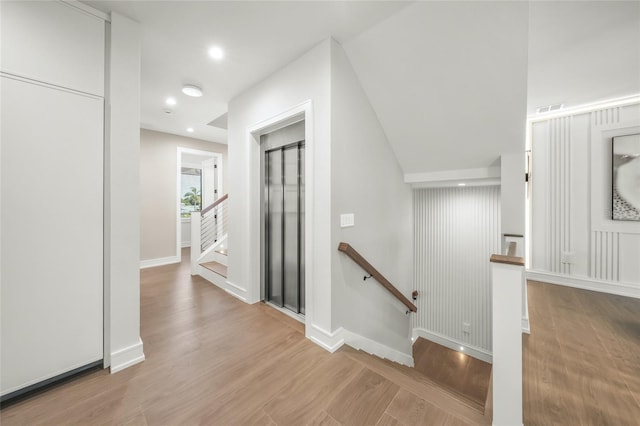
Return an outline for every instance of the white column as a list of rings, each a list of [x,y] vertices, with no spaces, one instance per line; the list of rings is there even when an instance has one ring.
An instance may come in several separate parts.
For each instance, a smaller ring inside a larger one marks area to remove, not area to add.
[[[522,316],[522,284],[524,272],[524,265],[504,263],[496,260],[492,256],[491,267],[492,272],[493,340],[493,419],[492,424],[496,426],[511,426],[523,424],[522,398],[522,328],[521,324]],[[519,260],[523,258],[502,257],[504,261]]]
[[[140,197],[139,170],[140,122],[140,25],[124,16],[111,13],[110,44],[109,78],[105,175],[105,292],[108,296],[107,306],[108,320],[105,332],[105,346],[109,348],[111,372],[114,373],[144,360],[143,345],[140,336]]]

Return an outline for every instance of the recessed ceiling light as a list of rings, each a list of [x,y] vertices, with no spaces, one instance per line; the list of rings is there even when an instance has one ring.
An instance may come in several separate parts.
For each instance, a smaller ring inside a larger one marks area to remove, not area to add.
[[[195,97],[200,97],[204,94],[201,88],[197,86],[193,85],[184,85],[181,92],[188,96]]]
[[[458,183],[458,186],[462,187],[467,185],[465,184],[467,183]]]
[[[193,133],[194,131],[195,130],[191,127],[190,127],[186,129],[188,131],[186,132]]]
[[[214,59],[219,60],[223,58],[224,56],[224,52],[220,47],[214,46],[210,48],[208,52],[210,57]]]
[[[172,97],[168,97],[165,102],[166,102],[167,105],[172,105],[170,106],[176,105],[176,99]]]

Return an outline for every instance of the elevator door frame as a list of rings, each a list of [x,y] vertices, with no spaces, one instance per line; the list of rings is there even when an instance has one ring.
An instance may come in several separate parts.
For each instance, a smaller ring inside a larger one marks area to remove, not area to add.
[[[264,150],[262,154],[264,163],[263,189],[264,197],[264,228],[265,232],[263,246],[264,271],[263,280],[264,285],[263,292],[265,302],[296,319],[304,321],[306,310],[306,306],[301,310],[301,295],[304,291],[306,303],[305,273],[301,267],[306,251],[301,239],[301,232],[306,230],[302,229],[301,218],[301,211],[305,211],[304,206],[305,200],[301,198],[301,186],[304,172],[306,172],[305,164],[301,160],[301,150],[305,149],[305,139],[270,149]],[[285,200],[284,191],[285,167],[284,154],[287,149],[293,149],[297,150],[297,287],[296,311],[286,306],[285,301],[285,258],[284,254],[285,240]],[[283,254],[281,258],[281,264],[282,277],[280,286],[281,304],[274,303],[271,299],[271,272],[270,233],[271,235],[269,212],[269,165],[268,161],[269,154],[276,151],[281,152],[282,203],[281,224],[281,249]]]

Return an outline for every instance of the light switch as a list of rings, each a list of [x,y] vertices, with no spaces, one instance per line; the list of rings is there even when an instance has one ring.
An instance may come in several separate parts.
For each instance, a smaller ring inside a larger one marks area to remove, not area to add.
[[[341,214],[340,217],[340,224],[341,228],[350,227],[354,226],[355,224],[354,214]]]

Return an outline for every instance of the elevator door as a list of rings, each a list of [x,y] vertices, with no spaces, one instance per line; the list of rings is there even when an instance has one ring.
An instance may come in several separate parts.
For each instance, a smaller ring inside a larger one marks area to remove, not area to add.
[[[298,314],[304,315],[305,309],[304,278],[304,142],[300,142],[267,151],[265,161],[266,178],[265,182],[266,188],[266,290],[265,294],[267,301],[280,307],[288,309]]]

